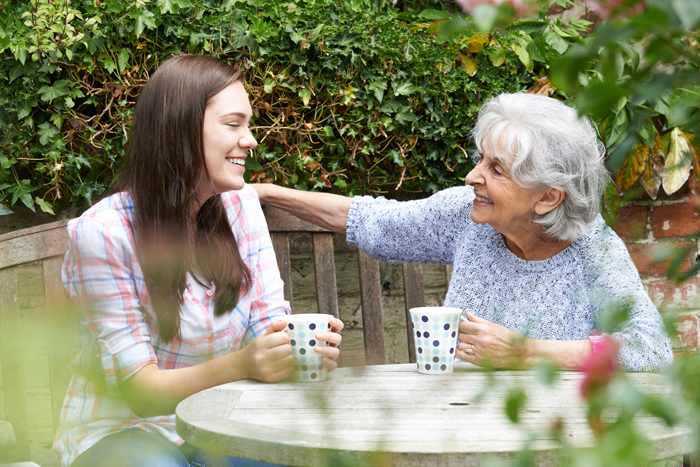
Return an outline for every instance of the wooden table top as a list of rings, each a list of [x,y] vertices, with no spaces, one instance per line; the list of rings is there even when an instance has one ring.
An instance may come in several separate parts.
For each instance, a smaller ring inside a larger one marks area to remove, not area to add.
[[[435,375],[417,374],[415,364],[387,365],[337,369],[324,382],[266,384],[248,380],[227,384],[195,394],[177,405],[177,432],[191,444],[214,452],[266,462],[297,466],[324,467],[340,465],[355,466],[480,466],[489,455],[508,462],[523,448],[526,438],[534,439],[531,449],[538,451],[537,465],[558,465],[557,443],[550,439],[549,429],[560,417],[564,422],[563,435],[572,446],[591,446],[595,441],[586,421],[586,410],[578,391],[583,375],[575,372],[562,372],[552,386],[542,385],[531,371],[500,371],[493,374],[497,384],[484,392],[480,402],[475,399],[488,386],[489,374],[467,363],[459,362],[453,374]],[[668,428],[656,418],[640,414],[635,420],[641,431],[652,440],[651,453],[656,460],[686,453],[690,442],[690,429],[683,426]],[[631,372],[628,376],[642,392],[661,396],[675,392],[662,375]],[[511,387],[523,387],[529,398],[518,425],[511,423],[504,414],[505,400]]]

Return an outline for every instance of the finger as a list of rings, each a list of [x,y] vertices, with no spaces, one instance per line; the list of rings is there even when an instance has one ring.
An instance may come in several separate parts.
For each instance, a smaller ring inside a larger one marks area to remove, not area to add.
[[[292,367],[293,363],[293,358],[291,354],[284,357],[276,360],[272,362],[271,367],[274,373]]]
[[[287,325],[287,322],[283,320],[278,319],[274,319],[263,335],[263,336],[267,336],[273,334],[271,333],[279,332],[285,329]]]
[[[468,354],[463,351],[458,349],[455,353],[455,357],[461,360],[466,361],[473,364],[475,359],[474,354]]]
[[[256,339],[256,344],[257,348],[262,349],[271,349],[285,344],[289,344],[290,340],[289,335],[285,332],[280,331],[265,335],[264,335]]]
[[[318,354],[329,358],[334,360],[337,359],[340,354],[340,350],[336,347],[324,346],[318,346],[318,345],[314,347],[314,351]]]
[[[485,323],[490,322],[486,320],[477,316],[466,310],[465,309],[465,313],[471,323]]]
[[[337,333],[341,331],[344,327],[344,323],[340,320],[336,318],[332,318],[329,323],[331,327],[331,331],[335,333]]]
[[[467,349],[471,349],[473,352],[475,345],[471,342],[461,342],[457,347],[458,350],[464,351]]]
[[[334,371],[338,366],[337,362],[334,360],[324,357],[322,361],[323,365],[326,367],[329,372]]]
[[[270,348],[266,350],[264,355],[266,360],[271,361],[277,361],[292,356],[292,349],[291,345],[287,344],[283,344],[275,347]]]
[[[291,366],[281,369],[275,372],[268,377],[267,381],[271,383],[278,382],[292,375],[293,370]]]
[[[315,335],[317,340],[322,341],[328,342],[329,345],[337,347],[342,341],[342,336],[334,332],[330,333],[319,332]]]
[[[481,324],[469,322],[470,321],[462,321],[459,325],[459,329],[460,333],[471,334],[478,334],[482,326]]]

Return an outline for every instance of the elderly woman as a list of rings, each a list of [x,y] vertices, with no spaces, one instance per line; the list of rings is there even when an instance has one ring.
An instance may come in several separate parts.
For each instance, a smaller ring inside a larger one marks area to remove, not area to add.
[[[286,209],[307,220],[346,235],[349,243],[384,261],[453,264],[454,268],[444,306],[463,308],[468,319],[461,323],[457,358],[479,365],[489,364],[499,367],[524,367],[546,359],[565,369],[575,369],[608,338],[619,346],[618,363],[629,371],[657,371],[673,363],[671,345],[659,314],[646,293],[625,246],[598,214],[606,177],[602,147],[590,122],[577,116],[577,112],[555,99],[527,94],[503,94],[484,104],[472,134],[477,148],[475,168],[465,177],[467,186],[448,189],[422,200],[403,202],[367,197],[348,198],[335,195],[302,192],[269,185],[255,185],[262,203]],[[596,325],[604,314],[624,307],[630,318],[610,334],[603,333]]]

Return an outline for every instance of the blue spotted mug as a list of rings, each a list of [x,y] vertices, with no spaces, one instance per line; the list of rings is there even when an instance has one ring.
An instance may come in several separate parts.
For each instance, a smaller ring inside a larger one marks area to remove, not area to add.
[[[327,345],[326,341],[317,341],[316,332],[330,332],[329,321],[334,316],[327,314],[294,314],[280,318],[288,323],[285,330],[289,336],[293,359],[293,380],[297,382],[310,382],[323,381],[327,379],[327,370],[322,362],[322,356],[317,354],[314,350],[315,345]]]
[[[410,309],[411,321],[416,353],[417,372],[427,374],[444,374],[453,372],[460,315],[463,311],[457,308],[443,307],[420,307]]]

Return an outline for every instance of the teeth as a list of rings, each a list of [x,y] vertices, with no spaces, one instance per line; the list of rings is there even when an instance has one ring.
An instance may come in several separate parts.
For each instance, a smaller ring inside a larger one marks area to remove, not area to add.
[[[478,201],[489,204],[493,204],[493,202],[485,198],[481,197],[477,195],[475,197],[477,201]]]
[[[245,161],[244,159],[228,158],[230,159],[225,159],[232,164],[244,166],[245,165]]]

